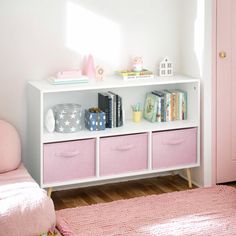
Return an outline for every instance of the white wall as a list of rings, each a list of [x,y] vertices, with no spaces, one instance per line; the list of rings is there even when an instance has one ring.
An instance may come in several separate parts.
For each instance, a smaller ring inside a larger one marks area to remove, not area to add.
[[[23,0],[19,1],[11,0],[0,0],[0,119],[4,119],[14,124],[20,133],[23,143],[23,151],[26,146],[26,126],[27,122],[26,111],[26,86],[27,80],[43,79],[59,70],[72,69],[80,67],[86,54],[92,47],[95,58],[95,63],[105,67],[108,74],[117,69],[126,67],[131,57],[137,55],[143,56],[146,67],[156,71],[159,60],[168,54],[175,63],[175,70],[179,70],[180,55],[179,42],[179,16],[180,0],[121,0],[117,1],[103,0]],[[83,14],[91,16],[93,22],[87,22],[79,16]],[[97,28],[104,30],[103,34],[96,33],[92,39],[93,32],[97,32]],[[88,29],[82,25],[94,24],[93,29]],[[114,35],[120,35],[117,40]],[[86,42],[85,35],[89,36]],[[86,45],[87,42],[94,45]],[[104,57],[101,51],[108,57]]]
[[[210,143],[211,117],[210,110],[211,94],[211,0],[112,0],[24,0],[18,1],[12,0],[0,0],[0,119],[4,119],[14,124],[20,133],[23,143],[23,150],[26,150],[27,117],[26,96],[26,86],[27,80],[44,79],[60,70],[81,68],[85,56],[91,51],[95,58],[95,63],[103,66],[108,75],[115,70],[127,67],[132,56],[138,55],[143,56],[146,67],[156,72],[159,60],[164,56],[168,55],[175,63],[175,71],[202,78],[202,148],[202,167],[195,171],[194,177],[201,185],[209,185],[211,173]]]
[[[212,0],[183,0],[182,19],[181,57],[182,59],[180,69],[184,74],[201,78],[201,167],[194,170],[193,173],[193,178],[199,185],[206,186],[211,186],[212,182],[212,166],[211,143],[211,123],[212,85],[212,11]]]

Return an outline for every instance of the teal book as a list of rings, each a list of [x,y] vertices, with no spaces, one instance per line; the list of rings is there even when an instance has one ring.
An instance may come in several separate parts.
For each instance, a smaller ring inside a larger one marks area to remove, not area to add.
[[[157,110],[158,100],[158,96],[155,95],[151,93],[147,93],[145,102],[144,111],[144,118],[147,120],[151,122],[156,122]]]
[[[158,96],[157,112],[157,120],[155,121],[159,122],[163,122],[164,120],[164,93],[160,92],[161,91],[154,90],[152,93],[157,96]]]
[[[178,88],[179,96],[179,112],[180,120],[187,120],[187,92],[182,90],[179,90]]]

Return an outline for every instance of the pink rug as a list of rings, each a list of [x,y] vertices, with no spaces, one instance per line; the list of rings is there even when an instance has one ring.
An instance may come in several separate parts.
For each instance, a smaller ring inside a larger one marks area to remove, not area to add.
[[[108,203],[100,204],[89,206],[74,208],[57,211],[57,225],[59,229],[64,236],[105,236],[109,235],[148,236],[152,235],[165,236],[181,236],[200,235],[204,236],[211,235],[226,235],[224,236],[236,235],[236,189],[228,186],[219,186],[212,188],[203,188],[179,192],[135,198],[127,200],[121,200]]]

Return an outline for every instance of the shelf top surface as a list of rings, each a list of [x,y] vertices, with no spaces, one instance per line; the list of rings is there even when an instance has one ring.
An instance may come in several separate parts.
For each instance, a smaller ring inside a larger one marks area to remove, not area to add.
[[[130,120],[126,121],[124,126],[116,128],[112,128],[110,129],[108,128],[102,131],[93,131],[85,130],[87,129],[74,133],[58,133],[56,132],[52,133],[48,133],[48,132],[44,130],[43,139],[43,143],[59,142],[64,141],[68,141],[82,139],[113,136],[121,135],[138,133],[149,132],[161,131],[168,130],[188,128],[197,127],[200,125],[197,121],[191,121],[187,120],[177,121],[166,122],[156,123],[158,122],[152,123],[143,119],[140,123],[135,123]]]
[[[159,77],[157,76],[151,79],[136,79],[124,80],[120,77],[116,76],[105,77],[104,80],[100,81],[92,80],[87,83],[76,84],[58,85],[53,85],[45,79],[46,80],[41,80],[29,81],[28,83],[32,86],[39,90],[42,93],[65,92],[70,91],[95,90],[102,89],[118,88],[129,87],[147,86],[154,85],[188,83],[200,82],[199,81],[199,79],[180,75],[175,75],[177,76],[169,77]]]

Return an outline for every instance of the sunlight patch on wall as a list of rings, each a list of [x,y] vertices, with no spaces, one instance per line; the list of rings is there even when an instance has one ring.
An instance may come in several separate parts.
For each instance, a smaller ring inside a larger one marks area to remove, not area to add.
[[[194,34],[194,51],[195,51],[199,66],[200,74],[201,77],[203,74],[203,69],[204,49],[205,31],[205,1],[203,0],[197,0],[197,16],[195,21]]]
[[[171,232],[171,235],[175,236],[199,234],[202,233],[202,228],[211,230],[214,226],[215,224],[220,223],[213,219],[209,216],[205,215],[199,215],[195,214],[197,215],[187,215],[182,217],[170,219],[171,220],[163,220],[162,223],[150,225],[148,225],[138,230],[141,232],[148,235],[164,235],[168,232]]]
[[[80,54],[85,55],[91,54],[95,57],[101,60],[110,65],[115,66],[118,64],[120,58],[121,44],[121,36],[120,29],[119,25],[112,21],[104,17],[82,7],[77,4],[70,1],[67,4],[67,25],[66,46],[70,49]]]

